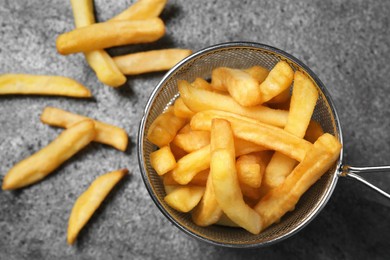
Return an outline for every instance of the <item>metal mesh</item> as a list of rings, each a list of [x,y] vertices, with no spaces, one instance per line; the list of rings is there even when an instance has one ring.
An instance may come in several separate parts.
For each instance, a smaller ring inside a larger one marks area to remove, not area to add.
[[[341,134],[338,119],[329,96],[321,83],[311,71],[297,59],[281,51],[268,46],[250,43],[231,43],[212,47],[199,52],[186,59],[168,73],[158,86],[147,104],[144,117],[140,127],[139,140],[140,165],[144,180],[149,192],[159,208],[174,224],[187,233],[200,239],[215,244],[233,247],[249,247],[266,245],[278,241],[291,235],[299,230],[312,219],[325,204],[332,192],[337,180],[337,164],[331,169],[314,185],[302,196],[294,211],[287,213],[280,222],[271,226],[258,235],[253,235],[243,229],[218,226],[200,227],[192,222],[190,214],[185,214],[175,211],[166,204],[163,199],[166,194],[160,178],[150,165],[149,154],[157,148],[146,139],[146,134],[150,125],[155,119],[178,95],[177,80],[182,79],[192,82],[197,77],[210,78],[212,69],[222,66],[234,68],[247,68],[255,65],[259,65],[271,69],[279,60],[285,60],[296,70],[300,70],[310,77],[318,88],[320,95],[314,112],[313,119],[320,123],[325,131],[334,135],[341,140]]]

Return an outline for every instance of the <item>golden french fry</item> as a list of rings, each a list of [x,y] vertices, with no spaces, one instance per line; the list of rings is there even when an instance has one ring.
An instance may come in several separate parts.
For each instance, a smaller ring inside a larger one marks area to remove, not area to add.
[[[231,113],[222,111],[211,110],[196,113],[191,120],[191,128],[194,130],[201,130],[210,131],[212,119],[217,118],[227,119],[230,123],[235,137],[243,139],[265,147],[266,149],[278,151],[298,161],[302,161],[308,150],[312,147],[311,143],[284,130],[270,125],[264,124],[252,119]]]
[[[213,91],[213,89],[210,83],[203,79],[204,78],[197,78],[193,81],[195,82],[190,83],[192,84],[190,85],[196,88],[204,89],[206,90]]]
[[[270,71],[265,68],[260,66],[253,66],[251,67],[243,70],[248,73],[254,78],[259,82],[257,83],[261,83],[265,80],[269,73],[269,72]]]
[[[159,115],[151,125],[149,128],[147,135],[147,139],[154,144],[160,147],[166,146],[173,140],[177,133],[186,123],[185,119],[177,117],[174,114],[173,107],[168,108],[163,114]]]
[[[171,151],[170,147],[168,146],[164,146],[158,150],[151,153],[150,156],[150,161],[153,168],[154,168],[158,175],[163,175],[168,172],[175,168],[176,164],[176,160],[174,156]]]
[[[261,98],[261,103],[267,102],[273,98],[281,93],[291,85],[294,76],[294,72],[287,62],[283,61],[279,61],[270,72],[265,80],[260,84]]]
[[[186,81],[181,80],[177,82],[181,98],[191,111],[198,112],[208,110],[218,110],[235,113],[241,115],[255,119],[265,123],[277,126],[284,127],[287,122],[288,112],[280,110],[275,110],[264,106],[244,107],[240,105],[229,96],[193,87]]]
[[[164,8],[166,4],[167,0],[139,0],[133,4],[128,8],[119,14],[109,20],[109,21],[122,20],[138,20],[147,19],[155,17],[158,17]]]
[[[267,102],[267,104],[283,104],[283,105],[289,101],[290,97],[290,88],[288,88]]]
[[[110,172],[100,176],[95,179],[85,192],[80,195],[76,201],[72,209],[69,219],[67,235],[67,240],[68,244],[73,244],[81,230],[89,220],[100,205],[115,185],[128,173],[128,169],[122,169],[116,171]]]
[[[215,119],[212,121],[211,134],[211,150],[210,173],[212,177],[213,186],[216,200],[223,211],[231,220],[250,232],[254,234],[258,234],[262,228],[262,221],[258,213],[251,208],[244,202],[237,176],[235,165],[234,142],[232,130],[228,121],[221,119]]]
[[[341,150],[341,145],[335,137],[326,133],[317,140],[307,154],[303,161],[298,164],[290,175],[288,175],[284,182],[277,187],[270,190],[260,201],[255,207],[255,209],[261,216],[264,222],[263,229],[279,220],[287,212],[293,209],[301,196],[307,190],[336,162]]]
[[[212,181],[212,177],[209,173],[208,177],[205,191],[202,198],[200,202],[194,209],[192,213],[192,219],[194,223],[200,226],[208,226],[216,223],[220,218],[222,214],[222,210],[219,206],[215,196],[214,189]]]
[[[202,197],[205,189],[205,187],[197,186],[181,186],[176,188],[167,195],[164,197],[164,201],[170,206],[175,209],[181,212],[188,212],[190,211],[198,204]]]
[[[72,8],[74,19],[75,26],[79,28],[80,27],[87,26],[95,23],[94,8],[93,4],[93,0],[70,0]]]
[[[129,44],[144,43],[156,41],[164,35],[165,31],[165,27],[163,21],[158,18],[150,18],[152,19],[128,21],[114,21],[102,23],[97,23],[87,26],[75,29],[75,30],[62,34],[58,37],[56,43],[58,53],[65,55],[80,52],[87,52],[117,46]]]
[[[174,156],[176,160],[177,161],[189,153],[186,152],[181,148],[177,146],[173,143],[171,142],[169,145],[172,153]]]
[[[125,130],[121,128],[86,117],[53,107],[46,107],[42,113],[40,118],[42,122],[49,125],[61,127],[66,128],[70,127],[76,123],[86,119],[94,120],[93,121],[95,125],[96,133],[94,141],[109,145],[114,147],[119,150],[124,151],[126,150],[128,143],[128,136]]]
[[[306,131],[305,136],[304,138],[310,142],[313,143],[322,135],[324,134],[324,131],[319,123],[315,121],[310,121],[310,122]]]
[[[255,152],[259,152],[262,151],[267,150],[266,148],[262,146],[249,141],[234,137],[235,147],[235,151],[236,157],[247,154]]]
[[[254,188],[259,188],[261,185],[263,174],[265,169],[261,168],[260,162],[261,158],[259,154],[252,153],[252,154],[243,155],[237,158],[236,163],[237,174],[239,182],[247,185]]]
[[[244,198],[244,199],[248,199],[251,201],[256,201],[256,202],[261,198],[262,192],[262,188],[255,188],[243,183],[240,183],[240,189]],[[251,207],[253,206],[251,205],[250,205]]]
[[[291,98],[290,109],[287,123],[284,130],[300,138],[304,137],[307,128],[310,122],[319,94],[316,88],[311,80],[301,72],[297,71],[294,75],[294,84],[292,96]],[[282,183],[288,174],[290,174],[297,162],[285,155],[275,152],[266,169],[264,180],[265,186],[271,188],[276,187]]]
[[[91,142],[95,135],[95,126],[92,120],[84,120],[63,131],[59,136],[45,147],[32,155],[16,164],[6,175],[3,180],[2,187],[3,190],[11,190],[24,187],[40,181],[48,175],[63,163]]]
[[[66,77],[58,76],[39,75],[21,74],[4,74],[0,76],[0,95],[18,94],[29,95],[27,94],[36,95],[48,95],[65,96],[82,98],[87,97],[91,97],[91,93],[86,87],[74,80]]]
[[[185,151],[189,153],[197,150],[205,146],[210,144],[210,132],[208,131],[191,131],[187,133],[177,134],[173,141],[174,144],[181,148]]]
[[[180,61],[191,54],[193,52],[187,49],[163,49],[159,50],[154,50],[142,52],[128,54],[114,57],[113,59],[116,64],[119,68],[121,72],[127,75],[136,75],[144,73],[152,72],[169,70]]]
[[[182,118],[191,118],[194,114],[194,112],[192,111],[187,107],[182,99],[182,98],[178,97],[180,98],[176,99],[173,108],[174,106],[174,112],[175,116]]]
[[[192,179],[188,184],[190,185],[201,186],[206,186],[206,184],[209,174],[209,169],[207,169],[202,171],[201,171],[195,175]],[[181,185],[175,181],[172,174],[172,171],[167,173],[163,176],[163,181],[164,185],[177,185],[175,186]]]
[[[261,94],[258,81],[254,78],[248,73],[242,70],[223,67],[219,67],[212,71],[212,80],[211,84],[214,88],[218,90],[222,90],[226,88],[234,100],[241,105],[245,107],[259,105],[261,101]]]
[[[210,166],[210,144],[200,149],[190,153],[181,158],[177,163],[176,167],[172,170],[172,174],[175,181],[182,185],[188,184],[194,177],[196,175],[200,172],[209,168]]]

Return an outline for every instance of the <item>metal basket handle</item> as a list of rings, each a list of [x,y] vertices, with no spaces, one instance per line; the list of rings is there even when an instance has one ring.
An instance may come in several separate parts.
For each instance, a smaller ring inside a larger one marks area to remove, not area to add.
[[[370,173],[375,172],[386,172],[390,173],[390,166],[383,166],[361,167],[357,167],[346,165],[341,166],[341,171],[340,176],[347,177],[358,181],[364,184],[385,197],[389,199],[390,199],[390,194],[381,189],[369,182],[359,175],[358,174]]]

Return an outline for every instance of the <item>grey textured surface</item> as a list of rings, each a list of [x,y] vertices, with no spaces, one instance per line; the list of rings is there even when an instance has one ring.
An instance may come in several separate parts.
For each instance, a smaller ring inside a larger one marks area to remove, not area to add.
[[[136,156],[136,137],[139,121],[149,95],[164,73],[155,73],[129,78],[125,86],[115,89],[102,85],[97,79],[80,54],[65,56],[58,55],[55,48],[55,36],[73,28],[73,19],[69,1],[22,1],[0,0],[0,73],[22,73],[62,75],[76,79],[91,89],[95,99],[87,101],[66,98],[9,96],[0,97],[0,179],[17,162],[49,143],[62,130],[44,125],[38,120],[43,108],[50,105],[93,117],[125,128],[131,139],[128,151],[122,153],[104,145],[92,144],[57,170],[45,180],[33,186],[14,192],[0,191],[0,259],[249,259],[384,259],[390,255],[390,203],[358,183],[344,179],[340,180],[332,197],[320,215],[298,234],[278,244],[266,248],[243,250],[219,248],[195,240],[185,235],[166,220],[151,200],[141,179]],[[390,116],[389,87],[390,56],[389,1],[339,0],[323,1],[176,1],[170,0],[162,15],[167,27],[166,37],[153,44],[110,49],[112,55],[156,48],[180,47],[198,50],[213,44],[230,41],[253,41],[272,45],[291,53],[311,67],[328,88],[336,104],[343,127],[345,162],[354,165],[371,165],[390,164]],[[99,174],[125,166],[133,173],[115,189],[82,232],[75,246],[66,245],[66,230],[69,213],[76,198]],[[132,1],[109,1],[95,0],[97,20],[104,21],[127,7]],[[390,174],[375,174],[371,178],[389,191],[390,187]]]

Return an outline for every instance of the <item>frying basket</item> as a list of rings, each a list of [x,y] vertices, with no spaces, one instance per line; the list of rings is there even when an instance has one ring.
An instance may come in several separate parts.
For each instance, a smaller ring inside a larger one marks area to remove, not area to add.
[[[255,43],[241,42],[233,42],[216,45],[202,50],[186,58],[168,72],[154,90],[146,106],[140,125],[138,136],[138,158],[144,182],[151,197],[164,215],[180,229],[191,236],[215,245],[230,247],[255,247],[268,245],[286,238],[296,233],[312,220],[326,204],[333,191],[339,176],[344,175],[348,176],[349,166],[342,166],[342,151],[336,163],[303,195],[296,206],[295,210],[284,215],[280,222],[272,225],[257,235],[251,234],[243,229],[218,226],[200,227],[194,224],[189,214],[181,213],[171,208],[164,202],[165,191],[161,179],[153,169],[150,163],[150,153],[156,150],[155,146],[147,140],[146,135],[151,124],[167,107],[171,105],[178,96],[177,80],[193,81],[198,77],[210,79],[212,70],[220,66],[242,69],[257,65],[272,69],[277,62],[283,60],[290,64],[294,71],[298,70],[304,73],[313,81],[319,92],[319,97],[313,115],[313,119],[320,123],[325,132],[332,134],[342,143],[342,134],[339,119],[332,100],[324,85],[310,69],[300,61],[288,53],[267,45]]]

